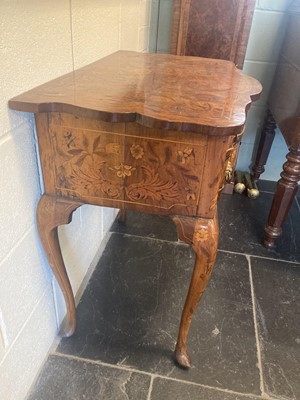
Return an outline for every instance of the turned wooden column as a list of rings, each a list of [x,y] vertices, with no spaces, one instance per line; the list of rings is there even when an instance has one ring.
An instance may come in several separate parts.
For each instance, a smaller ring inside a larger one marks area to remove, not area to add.
[[[277,182],[276,190],[267,224],[265,228],[265,238],[264,243],[266,247],[273,247],[276,239],[282,234],[282,226],[286,219],[298,189],[298,183],[300,179],[300,148],[296,149],[290,149],[290,151],[287,155],[287,161],[283,166],[283,171],[281,174],[281,179]]]
[[[270,110],[268,111],[265,123],[260,139],[257,153],[255,162],[252,168],[252,175],[255,181],[259,180],[261,174],[265,171],[265,167],[273,142],[275,135],[276,127],[276,123]]]

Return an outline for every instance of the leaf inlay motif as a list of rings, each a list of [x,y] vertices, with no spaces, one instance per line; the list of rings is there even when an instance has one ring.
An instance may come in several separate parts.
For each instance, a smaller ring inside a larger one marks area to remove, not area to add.
[[[144,171],[145,179],[138,183],[129,185],[126,189],[126,194],[129,199],[133,201],[141,200],[145,200],[148,198],[158,201],[163,200],[169,201],[176,198],[180,195],[178,188],[177,182],[173,182],[167,181],[159,177],[158,173],[154,169],[149,166],[145,165],[141,167]]]

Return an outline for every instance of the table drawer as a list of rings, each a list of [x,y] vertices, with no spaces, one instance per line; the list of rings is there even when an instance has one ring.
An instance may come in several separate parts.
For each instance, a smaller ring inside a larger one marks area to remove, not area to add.
[[[97,204],[105,199],[120,202],[132,203],[168,211],[173,208],[177,213],[181,211],[190,215],[196,215],[206,150],[206,146],[192,143],[167,139],[127,135],[123,133],[90,130],[60,126],[51,126],[51,133],[54,158],[56,187],[56,195],[74,198]]]

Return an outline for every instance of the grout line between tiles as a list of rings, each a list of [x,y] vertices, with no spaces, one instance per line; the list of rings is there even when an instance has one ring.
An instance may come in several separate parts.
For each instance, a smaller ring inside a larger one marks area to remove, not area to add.
[[[148,394],[147,396],[147,400],[151,400],[152,391],[153,387],[154,376],[151,376],[149,388]]]
[[[47,292],[47,289],[45,289],[45,290],[36,303],[33,307],[30,313],[25,321],[19,330],[17,334],[14,338],[8,345],[7,350],[0,361],[0,367],[1,367],[16,343],[21,335],[23,334],[23,332],[31,318],[34,313],[42,301],[45,296]]]
[[[265,190],[259,190],[260,193],[270,194],[274,195],[274,192]]]
[[[261,258],[265,260],[275,261],[288,263],[289,264],[295,264],[300,265],[300,261],[295,261],[285,260],[281,258],[270,257],[264,256],[259,256],[255,254],[251,254],[243,253],[236,251],[220,249],[218,249],[218,252],[224,253],[235,254],[242,256],[247,256],[257,258]],[[190,247],[190,245],[180,240],[176,242],[172,240],[160,239],[154,238],[150,236],[147,236],[133,235],[129,233],[110,231],[113,234],[136,238],[153,240],[158,242],[162,242],[174,244],[177,246],[183,246]]]
[[[10,127],[8,130],[4,131],[5,132],[1,135],[0,142],[0,146],[5,143],[5,142],[11,138],[11,136],[10,136],[13,132],[13,131],[21,128],[23,124],[24,125],[30,123],[28,120],[29,119],[26,119],[19,123],[15,126]],[[16,112],[13,110],[7,110],[10,112]]]
[[[273,261],[283,262],[291,264],[295,264],[300,265],[300,261],[292,261],[278,258],[270,257],[244,253],[221,249],[218,249],[218,252],[240,255],[244,256],[248,256],[256,258],[265,259]],[[160,242],[165,242],[170,244],[186,246],[186,247],[190,247],[191,246],[182,241],[174,241],[155,238],[148,236],[143,236],[124,233],[121,232],[111,231],[112,234],[122,235],[128,237],[138,238],[143,239],[147,239]]]
[[[23,240],[25,240],[26,236],[28,236],[35,226],[33,223],[32,226],[31,224],[27,230],[21,235],[10,249],[0,261],[0,266],[8,259],[15,250],[19,247]],[[1,277],[0,280],[1,282]]]
[[[0,139],[0,146],[7,142],[10,138],[11,140],[11,132],[14,130],[12,129],[9,130],[2,135]]]
[[[278,258],[263,256],[256,255],[243,253],[239,252],[230,251],[228,250],[218,249],[218,252],[222,252],[231,254],[235,254],[245,256],[247,257],[248,256],[250,257],[264,259],[273,261],[282,262],[299,265],[300,263],[299,261],[292,261]]]
[[[83,358],[78,356],[74,356],[69,354],[66,354],[55,352],[48,354],[50,355],[68,359],[87,363],[106,367],[110,368],[114,368],[125,371],[130,372],[136,373],[149,376],[153,378],[158,378],[166,380],[173,381],[180,383],[187,384],[208,389],[230,394],[248,397],[255,399],[262,399],[261,395],[257,395],[250,393],[242,393],[233,391],[229,389],[224,389],[194,382],[162,375],[136,369],[129,366],[125,366],[120,364],[110,364],[105,362],[93,360],[87,358]]]
[[[261,350],[259,338],[256,309],[256,303],[254,290],[253,279],[252,271],[251,258],[248,254],[246,257],[248,262],[249,270],[249,276],[251,292],[253,311],[253,317],[255,334],[256,342],[257,354],[258,366],[260,378],[260,387],[261,393],[264,398],[265,395],[264,382],[263,375],[263,371],[261,354]]]
[[[130,237],[142,239],[149,239],[154,241],[163,242],[169,243],[177,245],[182,245],[188,247],[190,247],[190,245],[189,245],[184,242],[179,240],[177,241],[168,240],[164,239],[160,239],[149,236],[143,236],[131,234],[119,232],[111,231],[111,233],[121,235],[128,237]]]

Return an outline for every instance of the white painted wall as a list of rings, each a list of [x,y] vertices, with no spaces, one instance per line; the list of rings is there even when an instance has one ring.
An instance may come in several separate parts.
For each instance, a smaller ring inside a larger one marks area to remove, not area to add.
[[[253,104],[249,113],[245,132],[239,154],[237,168],[241,170],[248,171],[251,164],[255,160],[258,142],[266,114],[268,98],[270,91],[282,42],[285,32],[287,12],[286,11],[292,0],[257,0],[246,56],[244,67],[244,72],[258,79],[263,84],[263,92],[260,100]],[[277,130],[266,168],[264,174],[261,175],[261,179],[276,181],[279,179],[283,164],[286,160],[285,156],[288,151],[287,146],[279,130]]]
[[[0,216],[1,223],[0,240],[0,400],[20,400],[24,399],[52,343],[64,313],[64,305],[40,245],[35,224],[35,209],[42,192],[37,158],[36,141],[32,114],[9,111],[6,104],[10,98],[49,80],[103,57],[119,49],[147,51],[148,47],[150,0],[25,0],[1,0],[0,5],[0,148],[1,169],[0,174],[1,199]],[[63,253],[75,294],[100,247],[101,242],[115,217],[115,210],[89,206],[83,206],[74,213],[73,222],[59,230]]]

